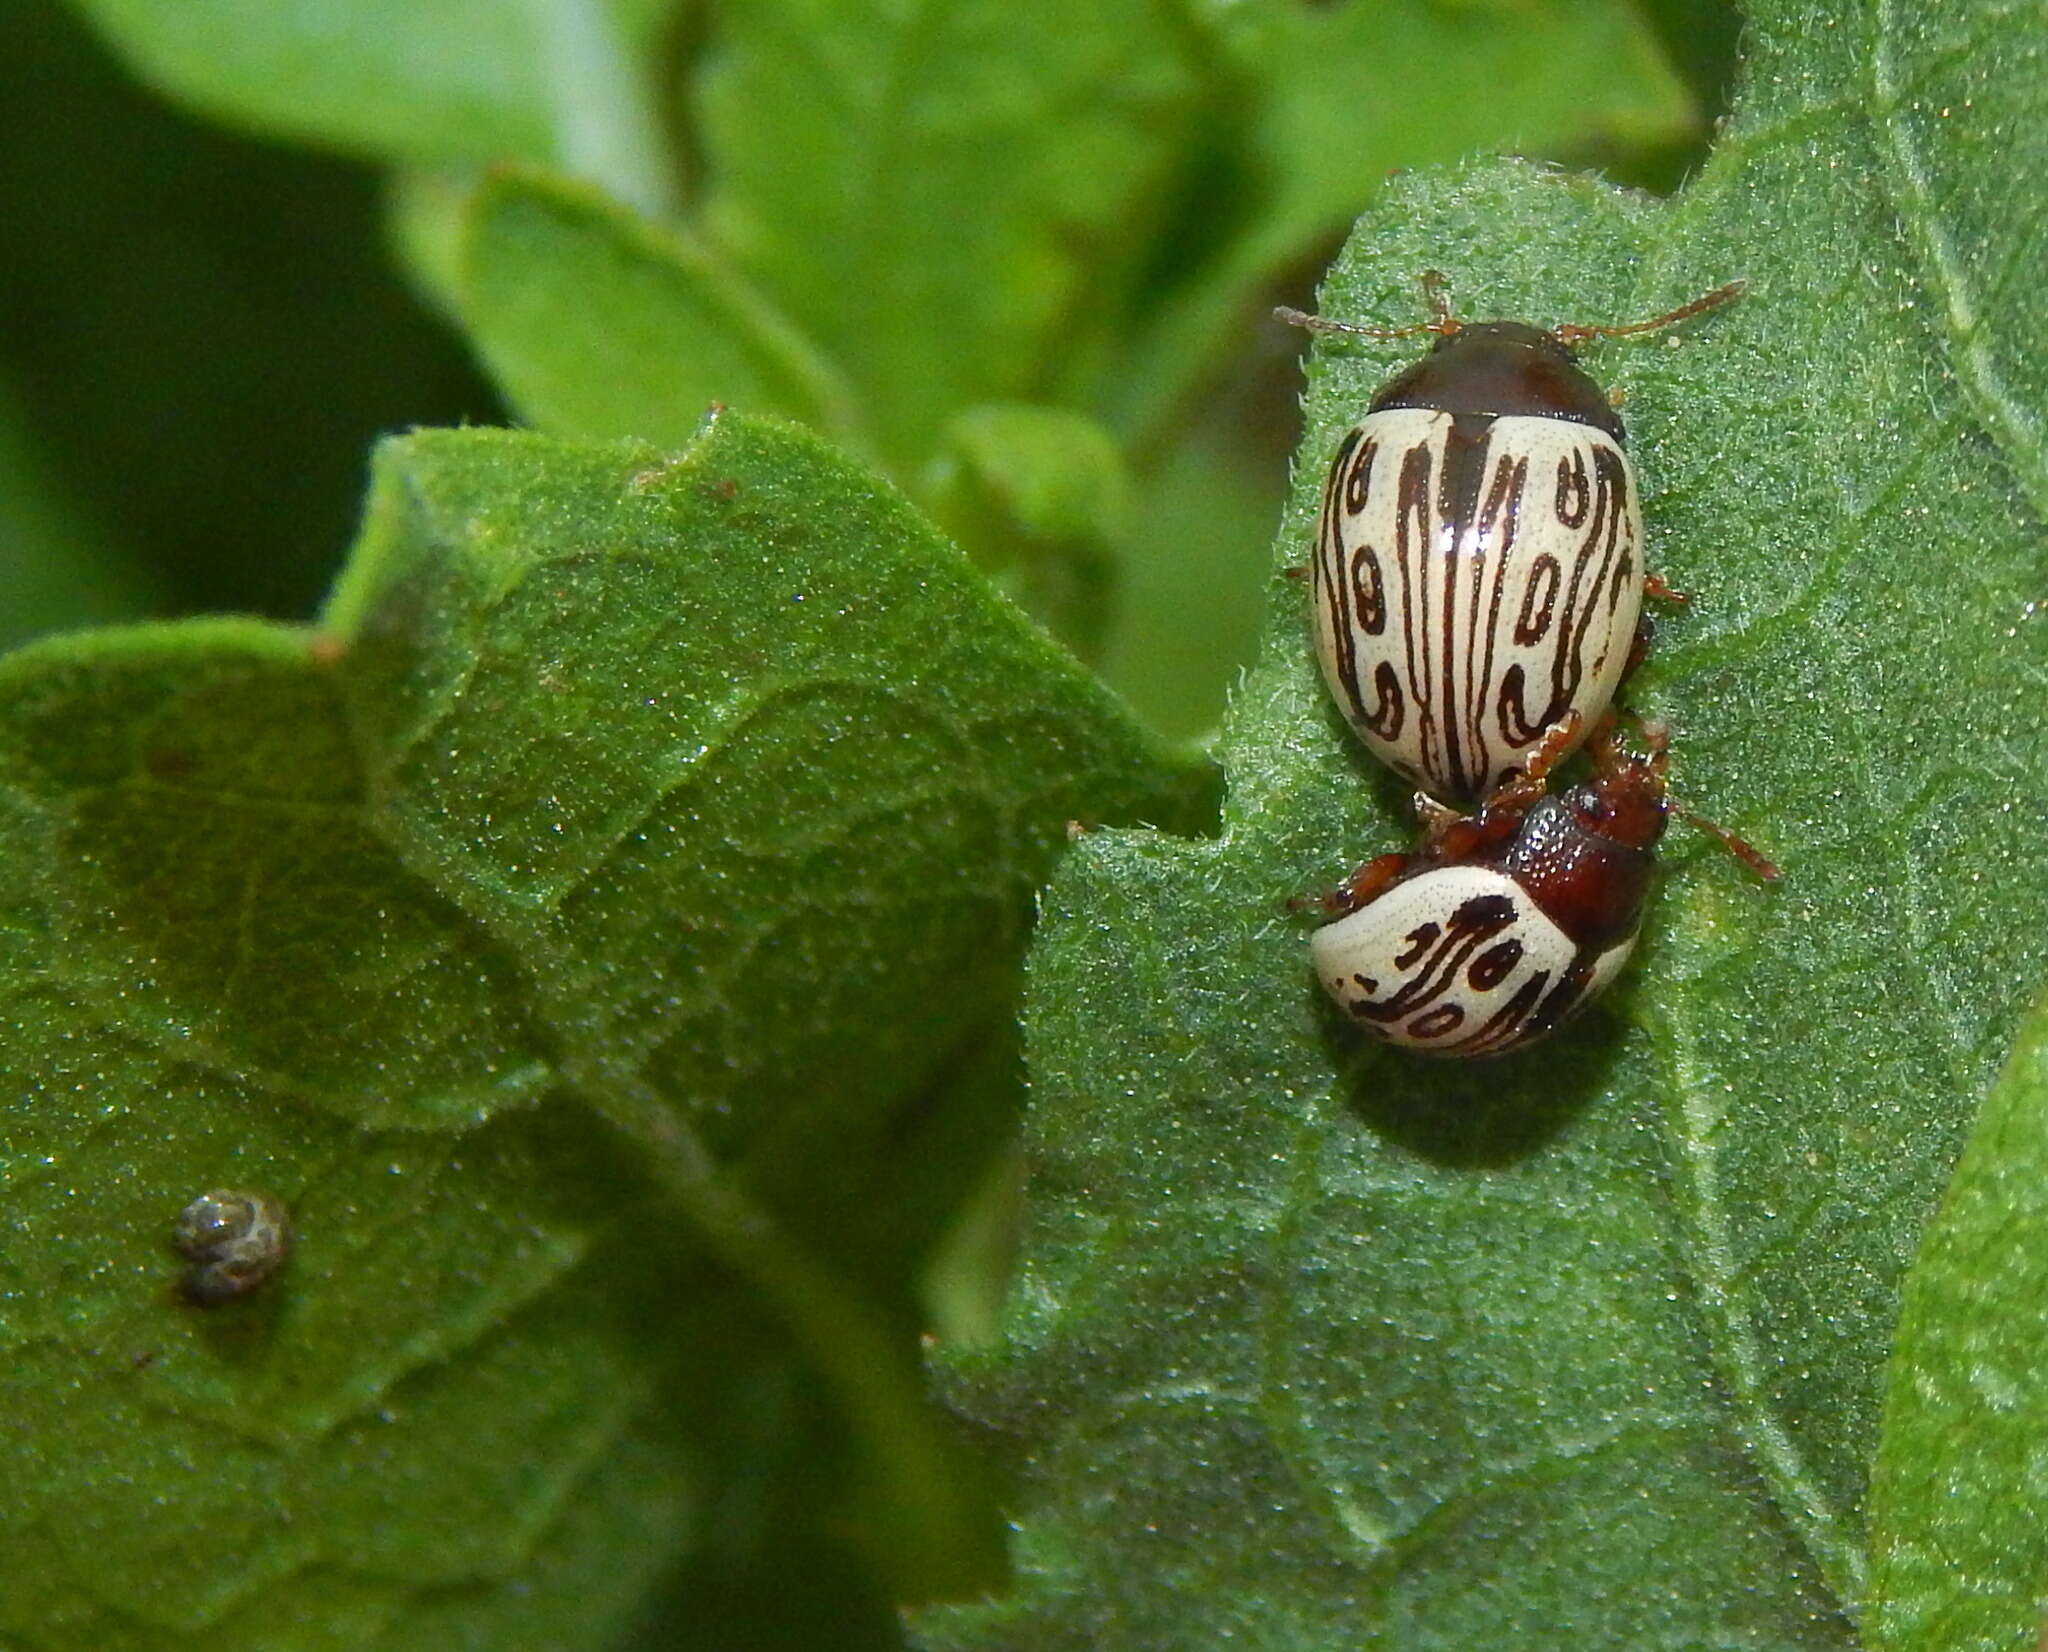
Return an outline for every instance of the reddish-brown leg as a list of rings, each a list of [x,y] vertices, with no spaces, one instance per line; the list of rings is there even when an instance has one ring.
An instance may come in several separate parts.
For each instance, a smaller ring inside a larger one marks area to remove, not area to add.
[[[1653,600],[1685,605],[1691,600],[1689,595],[1670,586],[1657,574],[1649,573],[1644,576],[1643,589],[1644,595]]]
[[[1470,817],[1447,810],[1425,816],[1425,832],[1414,856],[1438,863],[1461,861],[1494,849],[1513,836],[1527,810],[1546,794],[1548,774],[1573,745],[1584,719],[1574,710],[1549,728],[1524,767],[1499,783]]]
[[[1466,818],[1461,812],[1442,803],[1420,790],[1413,794],[1412,806],[1423,831],[1419,852],[1426,852],[1441,840],[1452,827]]]
[[[1500,782],[1483,801],[1475,819],[1482,824],[1517,819],[1546,793],[1548,773],[1577,742],[1584,721],[1580,713],[1573,709],[1549,727],[1523,767]]]
[[[1669,729],[1661,721],[1645,718],[1639,713],[1610,706],[1596,721],[1585,747],[1596,775],[1609,774],[1631,765],[1645,767],[1652,772],[1660,789],[1668,766]],[[1616,736],[1620,719],[1624,714],[1635,724],[1648,756],[1640,757],[1620,746]]]
[[[1620,759],[1615,737],[1619,712],[1611,705],[1597,718],[1585,742],[1585,748],[1596,771],[1612,768]],[[1630,715],[1641,726],[1642,718],[1631,711]]]
[[[1518,810],[1497,811],[1491,818],[1481,813],[1468,815],[1448,807],[1418,791],[1414,800],[1423,831],[1410,858],[1420,864],[1455,863],[1486,851],[1512,835],[1521,817]]]
[[[1365,906],[1406,870],[1412,857],[1405,852],[1391,852],[1373,858],[1360,865],[1338,886],[1319,895],[1294,898],[1288,903],[1293,910],[1315,910],[1330,918],[1345,916]]]

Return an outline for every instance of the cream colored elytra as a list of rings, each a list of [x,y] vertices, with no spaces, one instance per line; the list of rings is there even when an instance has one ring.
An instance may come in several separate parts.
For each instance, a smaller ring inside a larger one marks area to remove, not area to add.
[[[1313,964],[1324,986],[1359,1025],[1390,1042],[1425,1053],[1464,1056],[1500,1053],[1548,1031],[1607,985],[1625,962],[1635,942],[1634,933],[1602,953],[1582,952],[1509,875],[1492,867],[1453,865],[1430,869],[1396,883],[1357,911],[1320,929],[1310,938]]]
[[[1547,728],[1575,709],[1588,729],[1605,710],[1627,665],[1639,622],[1644,580],[1642,529],[1632,469],[1620,445],[1600,428],[1561,419],[1517,415],[1473,422],[1476,440],[1454,435],[1453,416],[1442,411],[1402,408],[1371,413],[1344,438],[1326,483],[1312,568],[1314,631],[1324,677],[1352,727],[1373,752],[1438,798],[1475,801],[1524,762]]]

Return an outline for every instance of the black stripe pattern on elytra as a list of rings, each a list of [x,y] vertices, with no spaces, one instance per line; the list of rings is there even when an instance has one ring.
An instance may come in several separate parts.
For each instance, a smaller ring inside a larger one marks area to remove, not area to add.
[[[1312,576],[1318,649],[1331,691],[1360,736],[1375,753],[1429,790],[1452,801],[1477,799],[1522,761],[1550,724],[1575,708],[1590,727],[1614,693],[1634,638],[1641,602],[1640,522],[1628,460],[1609,436],[1589,426],[1527,417],[1501,418],[1402,408],[1374,414],[1342,442],[1324,489]]]
[[[1484,869],[1448,868],[1425,874],[1320,932],[1315,943],[1319,968],[1344,1009],[1357,1023],[1389,1041],[1425,1053],[1466,1057],[1505,1053],[1554,1029],[1586,1000],[1600,961],[1571,943],[1504,874]]]

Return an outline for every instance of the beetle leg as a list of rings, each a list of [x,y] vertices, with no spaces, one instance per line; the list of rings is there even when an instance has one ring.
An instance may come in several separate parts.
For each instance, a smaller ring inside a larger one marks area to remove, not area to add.
[[[1577,741],[1585,719],[1575,708],[1549,726],[1521,769],[1504,778],[1483,801],[1474,820],[1493,829],[1516,820],[1545,795],[1548,774]]]
[[[1359,910],[1375,898],[1406,870],[1412,858],[1409,854],[1397,851],[1380,855],[1361,864],[1339,886],[1315,896],[1297,897],[1288,904],[1296,910],[1315,910],[1330,918],[1342,917]]]
[[[1567,712],[1547,730],[1521,771],[1525,782],[1541,789],[1546,782],[1550,771],[1577,742],[1584,723],[1583,715],[1575,709]]]
[[[1689,594],[1672,588],[1656,573],[1646,573],[1643,583],[1643,594],[1650,599],[1684,605],[1691,600]]]
[[[1586,749],[1596,771],[1614,768],[1622,759],[1616,744],[1615,733],[1620,713],[1611,704],[1597,719],[1585,743]],[[1640,715],[1631,711],[1629,715],[1647,732],[1648,726]]]
[[[1423,831],[1422,842],[1425,848],[1439,842],[1450,827],[1466,817],[1459,811],[1440,802],[1425,792],[1419,790],[1413,794],[1412,806]]]

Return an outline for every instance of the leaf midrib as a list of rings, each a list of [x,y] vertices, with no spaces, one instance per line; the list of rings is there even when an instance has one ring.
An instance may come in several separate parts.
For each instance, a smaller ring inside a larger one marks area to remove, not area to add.
[[[1893,46],[1898,37],[1897,0],[1876,0],[1872,49],[1867,55],[1868,117],[1878,133],[1887,192],[1907,232],[1902,238],[1918,263],[1927,286],[1939,297],[1949,359],[1974,408],[1992,431],[1999,449],[2038,517],[2048,517],[2048,440],[2035,413],[2014,397],[2000,379],[1985,340],[1985,312],[1935,210],[1932,191],[1903,116],[1911,104],[1911,89],[1900,76]]]

